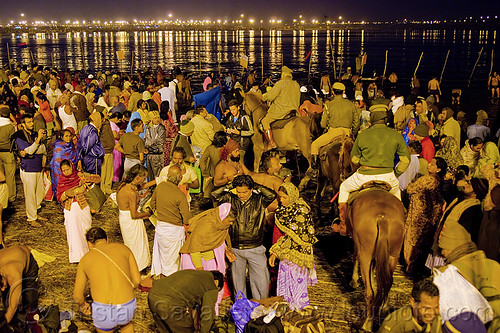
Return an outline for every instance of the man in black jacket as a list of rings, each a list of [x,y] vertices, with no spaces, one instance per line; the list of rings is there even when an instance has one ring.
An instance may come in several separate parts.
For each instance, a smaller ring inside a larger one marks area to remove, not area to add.
[[[256,184],[249,175],[240,175],[235,177],[232,183],[218,189],[211,194],[219,204],[226,202],[231,203],[232,208],[237,214],[235,223],[230,227],[229,232],[234,253],[236,257],[236,261],[232,263],[232,271],[233,283],[236,291],[241,291],[246,295],[246,267],[248,267],[253,299],[262,299],[268,297],[269,285],[269,272],[267,266],[266,250],[263,244],[265,213],[265,209],[275,200],[276,194],[270,188]]]

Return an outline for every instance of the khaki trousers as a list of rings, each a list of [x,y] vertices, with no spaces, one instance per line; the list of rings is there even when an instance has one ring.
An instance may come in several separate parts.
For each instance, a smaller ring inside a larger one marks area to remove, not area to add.
[[[279,119],[273,118],[271,117],[266,115],[264,118],[262,118],[261,122],[264,129],[264,131],[270,130],[270,124],[274,121]]]
[[[311,154],[314,155],[318,155],[319,153],[320,148],[327,145],[336,137],[342,135],[350,135],[351,133],[351,129],[340,127],[336,128],[331,128],[325,133],[312,142],[311,147]]]
[[[108,195],[112,193],[112,189],[113,171],[113,154],[111,153],[105,153],[103,163],[101,169],[101,182],[100,187],[104,194]]]
[[[37,220],[37,210],[41,203],[44,198],[45,194],[43,180],[43,172],[26,172],[21,169],[20,174],[21,179],[23,183],[23,186],[25,198],[26,213],[28,222],[35,221]]]
[[[11,202],[15,201],[16,197],[16,184],[15,179],[16,163],[13,152],[0,152],[0,168],[4,173],[6,177],[6,182],[8,187],[9,195],[9,201]]]

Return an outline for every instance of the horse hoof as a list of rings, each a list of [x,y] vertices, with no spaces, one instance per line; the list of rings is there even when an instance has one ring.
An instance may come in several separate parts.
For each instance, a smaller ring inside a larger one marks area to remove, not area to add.
[[[367,319],[366,319],[362,327],[362,331],[363,330],[367,332],[372,332],[373,324],[371,320]]]

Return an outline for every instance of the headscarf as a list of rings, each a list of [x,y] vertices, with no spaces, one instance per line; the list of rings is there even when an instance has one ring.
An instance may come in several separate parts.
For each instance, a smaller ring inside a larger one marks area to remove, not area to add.
[[[222,217],[226,218],[229,214],[230,210],[230,203],[229,207],[224,204],[220,206],[201,213],[193,217],[189,221],[189,227],[187,233],[187,237],[179,253],[188,253],[203,252],[215,249],[221,245],[226,239],[230,225],[229,223],[224,223]]]
[[[226,144],[226,145],[223,146],[220,151],[220,158],[225,161],[230,154],[235,150],[239,149],[239,144],[235,141],[231,139],[229,139]]]
[[[301,267],[313,268],[313,260],[312,245],[317,242],[309,206],[303,199],[299,197],[299,190],[291,182],[286,182],[281,185],[286,191],[290,199],[290,204],[286,207],[280,204],[278,208],[275,212],[275,222],[280,231],[284,233],[272,247],[270,252],[275,254],[282,260],[288,260]]]
[[[414,133],[415,128],[419,125],[419,121],[418,118],[410,118],[408,121],[406,126],[403,132],[403,137],[406,144],[408,147],[409,142],[415,140]],[[415,122],[415,126],[410,132],[409,126],[411,121],[413,121]]]
[[[460,149],[457,143],[455,138],[449,136],[443,139],[442,148],[436,152],[436,157],[442,157],[446,161],[448,166],[455,169],[459,166],[464,164],[463,158],[460,152]]]
[[[100,113],[98,112],[93,112],[89,117],[94,124],[98,129],[100,129],[102,125],[102,118]]]
[[[63,193],[68,190],[72,188],[76,187],[80,185],[80,178],[76,169],[73,163],[71,163],[72,171],[72,173],[68,176],[67,176],[62,173],[59,177],[57,185],[57,201],[62,201],[60,199]]]

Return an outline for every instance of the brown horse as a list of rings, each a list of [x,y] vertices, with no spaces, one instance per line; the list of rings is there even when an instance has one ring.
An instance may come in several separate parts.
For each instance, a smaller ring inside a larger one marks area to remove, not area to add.
[[[280,129],[273,129],[273,135],[279,151],[287,151],[300,150],[303,156],[310,162],[311,155],[310,151],[311,147],[310,120],[308,117],[295,117]],[[254,171],[258,170],[263,152],[265,151],[266,142],[262,133],[259,133],[259,122],[266,114],[268,109],[267,105],[256,95],[246,93],[243,105],[245,112],[251,116],[255,133],[252,138],[254,153]]]
[[[356,260],[352,280],[352,287],[358,288],[358,260],[361,267],[361,273],[365,288],[365,299],[367,307],[367,315],[362,329],[371,331],[374,317],[385,302],[393,282],[393,275],[401,250],[403,238],[405,215],[404,207],[400,200],[387,191],[377,188],[371,188],[361,192],[348,208],[346,220],[348,230],[354,239]],[[376,276],[376,285],[377,289],[375,295],[373,289],[373,276],[374,272]]]

